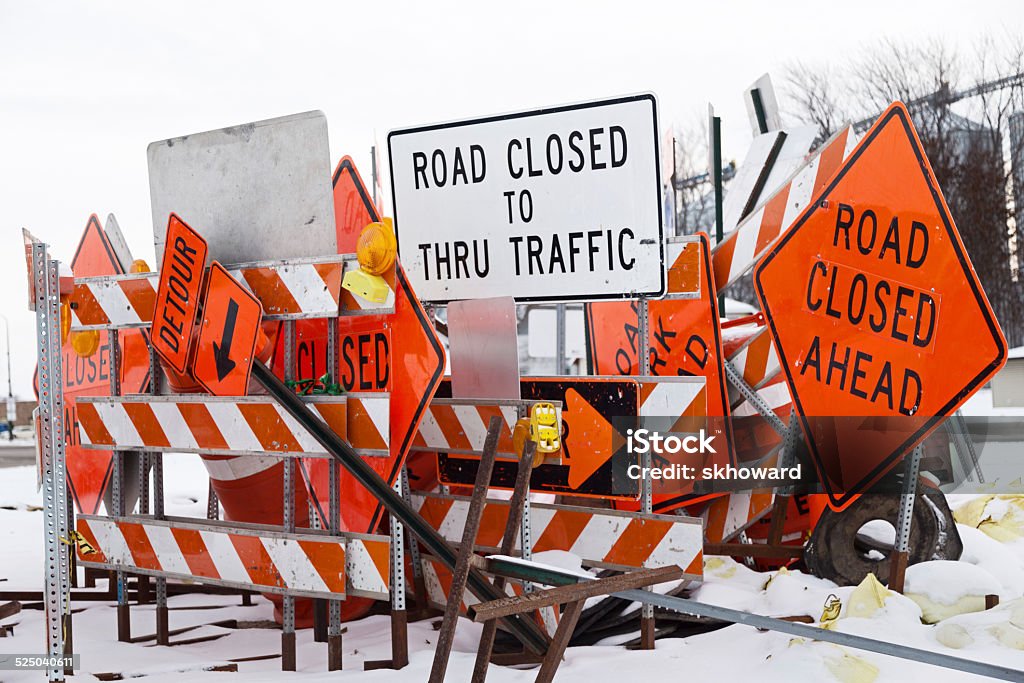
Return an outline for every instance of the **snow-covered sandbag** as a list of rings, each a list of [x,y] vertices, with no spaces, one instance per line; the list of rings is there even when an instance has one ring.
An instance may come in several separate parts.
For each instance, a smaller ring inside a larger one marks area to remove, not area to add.
[[[985,610],[985,595],[1000,593],[1001,585],[990,573],[979,567],[965,562],[939,560],[914,564],[906,570],[904,594],[920,606],[924,623],[933,624],[957,615]]]
[[[981,496],[957,508],[954,513],[954,518],[958,523],[977,528],[998,541],[1011,542],[1024,537],[1024,495],[1005,494]]]

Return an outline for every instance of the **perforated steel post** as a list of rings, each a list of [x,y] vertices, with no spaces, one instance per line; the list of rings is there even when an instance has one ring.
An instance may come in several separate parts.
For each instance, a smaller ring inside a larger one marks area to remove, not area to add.
[[[64,425],[63,384],[60,335],[58,263],[49,259],[46,245],[34,241],[32,245],[32,272],[36,321],[39,401],[43,474],[45,563],[46,611],[48,657],[61,657],[65,652],[64,629],[69,587],[67,569],[69,547],[63,542],[67,537],[67,503],[64,455]],[[47,671],[49,681],[64,681],[64,667],[51,667]]]
[[[566,306],[563,302],[556,305],[556,363],[555,374],[560,375],[567,374],[566,361]]]
[[[641,376],[646,377],[650,375],[650,353],[648,332],[649,328],[649,303],[647,297],[641,297],[638,302],[638,366]],[[641,649],[654,649],[655,626],[653,606],[644,603],[641,608]],[[651,513],[653,508],[653,500],[652,481],[647,475],[640,478],[641,488],[641,508],[644,513]],[[648,471],[652,464],[650,449],[642,455],[642,467]]]
[[[328,656],[328,670],[341,670],[343,666],[342,649],[341,600],[328,600],[328,630],[327,634]],[[338,462],[332,458],[328,466],[329,488],[329,500],[327,526],[332,535],[337,535],[340,531],[340,472]],[[339,383],[338,328],[336,319],[328,319],[327,342],[327,369],[332,383]]]
[[[294,596],[284,594],[282,602],[282,671],[296,671],[295,621],[295,607]],[[286,533],[295,533],[294,487],[295,465],[294,458],[285,458],[283,465],[284,472],[283,481],[283,526]],[[293,320],[287,320],[283,324],[284,344],[284,376],[286,381],[295,381],[295,324]]]
[[[404,668],[408,663],[408,645],[406,595],[405,549],[405,537],[404,526],[395,515],[389,513],[390,536],[391,633],[392,641],[392,668],[397,669]],[[399,495],[403,495],[402,477],[398,477],[393,487]]]
[[[127,575],[119,569],[116,573],[117,595],[117,637],[120,642],[129,642],[131,637],[130,611],[127,592]],[[124,469],[124,455],[122,451],[115,450],[112,457],[111,496],[113,510],[112,514],[117,517],[124,517],[126,513],[124,495],[125,474]],[[119,339],[119,332],[116,328],[108,331],[110,396],[120,396],[121,392],[121,359]]]
[[[917,445],[905,461],[905,470],[903,476],[901,499],[896,528],[896,539],[890,566],[889,588],[898,592],[902,592],[904,588],[905,571],[908,563],[909,547],[909,541],[912,525],[912,520],[921,460],[923,455],[923,446]]]
[[[167,588],[166,579],[158,576],[155,580],[156,606],[156,633],[158,645],[169,645],[169,613],[167,603]],[[164,519],[165,515],[164,504],[164,485],[162,452],[153,452],[148,455],[152,471],[152,491],[153,513],[154,519]],[[157,353],[150,344],[149,351],[150,379],[150,392],[154,397],[161,394],[162,370]]]

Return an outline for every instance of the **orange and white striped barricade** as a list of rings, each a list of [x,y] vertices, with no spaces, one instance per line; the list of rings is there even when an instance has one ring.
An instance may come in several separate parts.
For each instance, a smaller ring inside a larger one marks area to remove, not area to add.
[[[348,534],[333,536],[322,533],[286,533],[270,528],[238,528],[234,524],[212,521],[201,523],[143,518],[82,515],[77,519],[77,530],[91,547],[88,551],[79,548],[79,562],[88,567],[110,570],[119,569],[150,576],[188,580],[262,592],[335,599],[356,595],[386,601],[389,596],[389,537],[380,535]]]
[[[425,412],[412,446],[412,451],[472,455],[482,454],[490,419],[494,416],[501,417],[501,427],[496,453],[497,458],[518,460],[512,437],[513,430],[518,419],[529,418],[532,408],[539,403],[551,403],[555,406],[557,424],[561,424],[563,408],[560,401],[517,400],[513,399],[459,399],[433,398]],[[550,462],[560,462],[560,453],[553,453]]]
[[[531,491],[604,499],[635,500],[639,492],[638,484],[619,481],[620,485],[612,486],[612,469],[617,457],[622,457],[626,447],[625,439],[612,424],[612,417],[667,416],[692,417],[706,415],[705,379],[701,377],[560,376],[556,377],[529,377],[521,380],[521,392],[527,402],[551,402],[560,407],[560,420],[563,427],[561,452],[552,454],[535,468],[531,481]],[[479,455],[463,448],[451,448],[451,444],[465,439],[449,409],[450,382],[444,382],[432,402],[432,406],[444,406],[447,431],[438,423],[437,429],[425,419],[415,446],[417,450],[438,452],[438,472],[441,484],[456,486],[473,486]],[[511,489],[515,478],[517,456],[503,434],[491,481],[491,488]],[[426,447],[426,440],[442,446],[440,430],[452,438],[447,449]]]
[[[735,230],[728,233],[712,252],[716,288],[720,293],[732,285],[752,268],[754,264],[808,205],[815,193],[824,187],[856,145],[857,137],[848,124],[835,134],[808,157],[806,163],[797,170],[774,192],[756,208],[740,221]]]
[[[337,255],[323,258],[241,264],[225,266],[233,277],[250,289],[262,304],[265,320],[289,320],[389,313],[394,305],[393,277],[384,279],[389,283],[390,293],[383,302],[376,303],[352,295],[340,286],[346,271],[359,268],[355,255]],[[72,330],[145,328],[152,323],[159,277],[157,272],[122,275],[76,278],[71,298]]]
[[[524,512],[523,523],[517,548],[520,555],[528,560],[536,551],[561,550],[577,555],[587,567],[622,570],[675,565],[685,568],[685,580],[700,581],[703,575],[703,550],[702,523],[700,519],[673,515],[660,515],[531,502]],[[457,543],[460,539],[470,501],[468,497],[431,493],[413,492],[412,505],[445,538]],[[500,543],[509,510],[508,500],[486,500],[476,544],[482,552],[494,551]],[[451,576],[438,562],[426,557],[422,563],[429,601],[435,605],[445,605]],[[541,613],[546,627],[552,630],[555,624],[554,613]],[[463,598],[463,608],[476,604],[475,598],[467,592]]]
[[[101,450],[144,450],[154,452],[199,453],[212,456],[281,456],[329,458],[329,454],[288,412],[266,396],[220,397],[194,395],[98,397],[83,397],[79,415],[80,437],[83,448]],[[388,405],[390,397],[385,393],[360,393],[337,396],[312,396],[304,398],[322,420],[364,456],[386,455],[389,441]]]

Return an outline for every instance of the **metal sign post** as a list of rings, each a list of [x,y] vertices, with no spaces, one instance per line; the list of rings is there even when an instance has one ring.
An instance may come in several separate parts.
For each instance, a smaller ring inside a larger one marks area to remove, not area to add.
[[[64,542],[68,538],[67,521],[67,492],[65,462],[64,412],[60,325],[58,262],[49,260],[46,244],[33,241],[31,248],[31,287],[36,318],[40,434],[43,469],[44,507],[46,611],[48,656],[57,659],[65,654],[65,628],[70,626],[69,595],[69,557],[72,549]],[[64,681],[65,667],[56,666],[48,669],[48,680]]]
[[[284,595],[282,605],[282,671],[296,671],[295,608],[294,596]],[[294,481],[295,477],[295,460],[287,457],[284,461],[283,492],[283,526],[287,533],[295,533]],[[282,333],[284,334],[284,377],[287,382],[295,379],[295,321],[289,320],[284,322]]]
[[[650,347],[648,335],[649,327],[649,301],[645,296],[638,299],[638,356],[640,373],[642,377],[650,376]],[[654,649],[656,624],[653,607],[645,602],[641,608],[641,625],[640,648],[645,650]],[[653,509],[653,495],[652,482],[649,476],[642,476],[641,481],[641,509],[643,513],[650,514]],[[650,469],[652,462],[650,448],[642,456],[642,467]]]
[[[890,567],[890,575],[888,585],[890,589],[902,593],[904,589],[904,581],[909,555],[909,544],[915,499],[917,492],[917,484],[924,447],[918,444],[905,460],[906,467],[903,476],[901,499],[896,528],[896,540],[893,550],[894,555]]]

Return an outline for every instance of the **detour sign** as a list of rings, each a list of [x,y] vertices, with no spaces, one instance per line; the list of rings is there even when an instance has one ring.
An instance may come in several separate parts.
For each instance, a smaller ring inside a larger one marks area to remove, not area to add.
[[[895,102],[879,119],[816,200],[757,265],[754,281],[814,460],[832,505],[840,508],[893,467],[901,457],[928,434],[1000,369],[1006,359],[1006,343],[969,259],[904,105]]]

